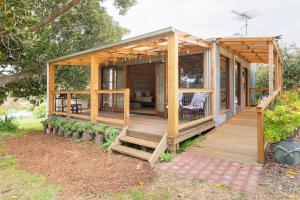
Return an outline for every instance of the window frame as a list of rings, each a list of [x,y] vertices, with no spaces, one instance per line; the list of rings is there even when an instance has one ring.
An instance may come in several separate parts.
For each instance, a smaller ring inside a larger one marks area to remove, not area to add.
[[[220,98],[219,104],[220,106],[220,111],[221,113],[228,112],[230,109],[230,61],[229,57],[222,55],[220,55],[219,64],[220,64],[219,69],[220,67],[220,77],[219,75],[220,81],[220,92],[219,90]],[[226,73],[226,107],[225,109],[221,107],[221,62],[222,58],[225,59],[226,59],[226,67],[225,65]]]
[[[236,107],[240,107],[241,105],[241,67],[242,69],[241,64],[240,62],[235,62],[234,73],[236,73],[236,67],[237,69],[237,74],[235,74],[235,89],[234,94],[235,94],[234,98],[236,98],[236,95],[238,91],[237,101],[238,99],[237,105],[234,101],[234,103]]]

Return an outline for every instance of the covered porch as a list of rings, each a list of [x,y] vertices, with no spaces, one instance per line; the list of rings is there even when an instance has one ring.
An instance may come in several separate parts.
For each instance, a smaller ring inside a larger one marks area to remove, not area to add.
[[[209,55],[211,43],[194,36],[172,28],[169,28],[125,40],[109,45],[73,54],[49,61],[48,72],[48,116],[61,116],[71,119],[89,120],[95,123],[104,123],[133,131],[162,136],[167,136],[170,149],[176,150],[179,142],[190,137],[213,127],[213,90],[210,78]],[[85,66],[91,68],[90,89],[85,91],[71,90],[57,90],[55,86],[55,69],[59,66]],[[154,103],[150,106],[140,106],[147,103]],[[196,78],[191,71],[196,69]],[[151,98],[155,100],[152,102],[144,101]],[[185,69],[190,71],[183,75]],[[139,96],[137,92],[145,94]],[[146,73],[147,69],[153,72]],[[153,80],[147,80],[151,76]],[[191,63],[194,59],[195,64]]]

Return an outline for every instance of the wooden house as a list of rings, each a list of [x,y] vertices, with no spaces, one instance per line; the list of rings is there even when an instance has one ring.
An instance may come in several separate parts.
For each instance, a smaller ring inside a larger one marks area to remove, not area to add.
[[[70,119],[80,119],[114,125],[122,129],[121,133],[111,148],[111,150],[147,160],[152,164],[157,160],[162,153],[168,149],[174,152],[179,147],[179,143],[194,136],[211,129],[216,129],[241,114],[247,117],[247,111],[251,111],[253,119],[251,123],[245,120],[243,130],[251,126],[250,135],[255,143],[250,145],[254,147],[253,154],[258,162],[264,162],[265,143],[263,131],[263,113],[280,93],[282,89],[282,62],[276,37],[225,37],[206,40],[171,27],[135,37],[97,48],[90,49],[51,60],[48,64],[48,116],[61,116]],[[91,72],[90,83],[90,89],[85,91],[56,91],[55,86],[55,67],[60,66],[78,66],[76,65],[89,67]],[[251,63],[266,63],[269,67],[269,88],[255,88],[250,84],[254,77],[250,75],[250,67]],[[253,116],[252,98],[255,92],[267,89],[267,95],[256,108]],[[87,95],[89,103],[79,102],[75,95]],[[243,140],[243,135],[238,139]],[[233,148],[230,144],[227,148]]]

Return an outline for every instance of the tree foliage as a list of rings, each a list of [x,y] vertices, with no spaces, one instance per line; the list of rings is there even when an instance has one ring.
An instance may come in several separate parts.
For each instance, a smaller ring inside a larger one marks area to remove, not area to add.
[[[31,27],[50,15],[58,6],[62,6],[69,2],[68,0],[8,0],[4,1],[0,1],[0,91],[0,105],[8,94],[18,98],[43,95],[46,91],[46,64],[48,60],[64,55],[110,43],[120,39],[129,31],[122,27],[109,16],[105,8],[101,6],[102,0],[81,0],[81,2],[63,15],[56,19],[49,25],[34,32],[28,31]],[[59,68],[57,75],[57,80],[60,85],[67,88],[71,88],[86,83],[87,79],[88,68],[65,68]],[[135,4],[135,0],[115,0],[114,4],[119,10],[121,14],[125,14],[130,7]],[[68,84],[66,79],[62,83],[62,76],[67,77],[72,73],[73,78],[67,78],[70,82]],[[74,86],[74,77],[80,83]],[[65,75],[68,71],[68,76]]]
[[[282,48],[283,64],[283,82],[284,88],[285,90],[289,90],[293,88],[294,87],[299,87],[300,85],[300,49],[296,47],[295,43],[294,45],[285,46]]]
[[[283,84],[284,90],[290,90],[294,87],[299,87],[300,85],[300,49],[296,47],[296,45],[292,44],[294,45],[287,45],[282,47],[281,50],[282,57],[283,61]],[[256,76],[256,87],[263,87],[268,88],[268,65],[261,65],[257,67]]]

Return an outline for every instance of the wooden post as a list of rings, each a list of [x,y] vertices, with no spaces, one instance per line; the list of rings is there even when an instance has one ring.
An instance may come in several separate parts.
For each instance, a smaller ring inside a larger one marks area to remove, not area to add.
[[[179,129],[179,124],[178,109],[179,105],[178,98],[178,83],[179,85],[178,78],[178,36],[176,32],[171,34],[170,34],[168,38],[168,137],[173,139],[178,137]]]
[[[211,71],[210,88],[213,90],[211,94],[210,102],[211,106],[210,105],[211,112],[212,117],[213,115],[213,122],[215,119],[215,90],[214,81],[215,81],[214,79],[215,75],[214,77],[215,63],[215,52],[216,44],[213,44],[210,49],[210,59]]]
[[[53,63],[49,63],[48,66],[48,84],[49,89],[48,90],[48,116],[52,116],[52,115],[54,111],[54,100],[55,84],[55,65]]]
[[[130,108],[130,91],[129,89],[125,89],[124,94],[124,127],[128,126],[129,122]]]
[[[264,144],[265,143],[264,138],[264,113],[262,108],[258,107],[257,108],[257,144],[258,162],[260,163],[264,163],[265,159],[265,155]]]
[[[69,91],[67,94],[67,118],[70,119],[71,109],[71,94]]]
[[[96,92],[97,89],[98,91],[99,85],[99,63],[96,56],[92,54],[91,59],[91,96],[91,120],[92,122],[96,122],[98,115],[98,95]]]
[[[269,92],[270,96],[272,94],[274,90],[273,81],[274,80],[273,77],[273,65],[274,61],[273,63],[274,59],[274,47],[272,42],[270,42],[269,45]]]

